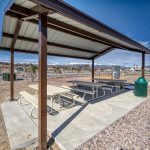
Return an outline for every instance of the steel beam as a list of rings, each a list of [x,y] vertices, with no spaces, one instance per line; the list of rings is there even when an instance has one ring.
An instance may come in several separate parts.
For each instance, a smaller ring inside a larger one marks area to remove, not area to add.
[[[76,47],[72,46],[64,45],[65,44],[60,44],[52,42],[47,42],[48,47],[49,46],[52,46],[60,48],[64,48],[70,50],[74,50],[78,51],[91,53],[95,54],[99,54],[98,53],[97,51],[94,51],[86,49]],[[20,36],[19,35],[17,39],[19,40],[23,40],[24,41],[38,43],[38,40],[36,39],[26,37]],[[5,33],[3,33],[3,37],[9,38],[13,38],[15,36],[13,34]]]
[[[95,70],[94,63],[94,59],[92,59],[92,82],[94,82],[94,76]]]
[[[145,78],[145,53],[143,51],[142,56],[142,65],[141,70],[142,68],[141,73],[142,71],[142,77]]]
[[[38,99],[38,134],[38,149],[41,150],[47,150],[47,15],[43,14],[39,14],[39,74],[38,78],[39,82],[38,87],[39,92]]]
[[[102,51],[98,54],[97,54],[90,58],[92,60],[93,59],[97,59],[99,57],[104,55],[109,52],[113,50],[113,48],[111,47],[108,48]]]
[[[10,53],[11,51],[10,55],[11,53],[10,64],[10,101],[13,101],[14,99],[14,49],[18,35],[21,27],[22,21],[20,20],[18,20],[16,25],[15,30],[14,36],[10,46]]]
[[[27,21],[27,20],[36,19],[40,16],[39,15],[37,12],[37,14],[26,17],[22,18],[22,20]]]
[[[22,21],[20,20],[18,20],[16,26],[15,31],[13,37],[13,39],[11,45],[11,49],[14,49],[16,42],[19,34],[20,28],[21,30]]]
[[[14,49],[10,49],[10,101],[13,101],[14,99]]]
[[[90,58],[83,57],[81,56],[82,57],[78,56],[74,56],[61,54],[57,54],[48,52],[47,55],[50,56],[63,57],[70,58],[81,59],[90,60]],[[18,49],[14,49],[14,52],[24,53],[33,54],[38,54],[38,51],[24,50]],[[9,48],[1,47],[0,48],[0,49],[6,51],[10,51],[10,49]]]

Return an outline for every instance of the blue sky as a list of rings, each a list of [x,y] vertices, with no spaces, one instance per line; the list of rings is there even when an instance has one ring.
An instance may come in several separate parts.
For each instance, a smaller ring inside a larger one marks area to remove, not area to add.
[[[150,15],[149,11],[150,5],[150,1],[148,0],[91,0],[65,0],[65,1],[81,10],[95,18],[115,29],[135,40],[145,45],[146,46],[150,47],[150,29],[149,31],[150,23]],[[100,64],[105,64],[109,65],[114,64],[118,64],[118,63],[125,66],[140,65],[141,63],[141,54],[137,53],[130,52],[122,50],[116,50],[114,51],[109,53],[97,59],[96,62]],[[48,63],[51,64],[49,63],[63,64],[73,62],[88,62],[84,60],[70,59],[58,57],[48,57]],[[25,54],[26,55],[15,54],[15,62],[30,62],[37,63],[37,58],[39,58],[35,55],[31,55]],[[1,50],[0,55],[0,61],[9,61],[9,52],[2,52]],[[150,55],[146,55],[146,65],[150,65]],[[6,1],[0,0],[0,2],[4,2]]]

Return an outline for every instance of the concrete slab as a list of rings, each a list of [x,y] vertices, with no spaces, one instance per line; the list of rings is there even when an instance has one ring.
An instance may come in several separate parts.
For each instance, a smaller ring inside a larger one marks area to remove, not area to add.
[[[10,143],[10,146],[12,150],[14,150],[18,148],[22,148],[30,145],[36,142],[37,141],[37,137],[38,129],[34,122],[33,122],[25,112],[19,105],[17,102],[9,102],[1,105],[1,107],[4,119],[7,132]]]
[[[63,110],[58,113],[52,115],[48,114],[47,116],[48,122],[48,131],[54,138],[56,142],[60,147],[61,149],[68,150],[72,150],[74,149],[95,135],[108,126],[122,117],[130,111],[141,103],[145,101],[147,98],[145,98],[135,97],[132,91],[131,91],[109,98],[108,98],[102,101],[102,99],[89,103],[86,104],[82,106],[78,105],[69,109],[67,109]],[[16,125],[15,120],[15,118],[17,122],[21,122],[21,119],[26,120],[26,125],[25,124],[23,128],[27,128],[25,130],[29,129],[28,123],[27,122],[31,122],[31,117],[30,119],[28,116],[28,120],[26,117],[28,113],[32,106],[31,105],[21,106],[16,102],[14,103],[13,103],[11,107],[13,108],[13,113],[12,115],[8,115],[6,111],[8,108],[8,106],[5,106],[5,111],[4,116],[6,121],[5,122],[10,125],[9,121],[11,117],[16,115],[20,117],[17,120],[14,116],[14,120],[12,126],[16,126],[21,129],[21,125]],[[32,119],[33,123],[34,124],[38,125],[38,120],[36,119]],[[33,136],[37,136],[34,132],[38,133],[37,132],[34,127],[30,127],[33,130],[31,130],[35,135]],[[22,111],[26,112],[23,118],[18,114],[20,114],[24,113]],[[27,139],[24,136],[22,142]],[[34,114],[37,115],[37,110],[35,110]],[[17,130],[12,133],[14,135]],[[7,127],[9,132],[10,128]],[[14,109],[15,107],[16,111],[15,113]],[[23,134],[21,131],[20,129],[20,133]],[[6,118],[8,117],[9,119]]]
[[[143,98],[135,97],[132,91],[130,92],[124,93],[105,100],[103,101],[99,101],[93,104],[88,104],[85,106],[81,107],[74,112],[74,113],[75,114],[71,113],[69,118],[64,115],[57,114],[59,115],[54,120],[54,116],[49,116],[48,127],[50,132],[59,146],[62,148],[60,149],[70,150],[75,149],[75,148],[83,143],[102,130],[108,126],[122,117],[130,111],[141,103],[145,101],[147,98]],[[64,120],[66,120],[64,122],[60,122]],[[57,129],[55,128],[58,127]]]

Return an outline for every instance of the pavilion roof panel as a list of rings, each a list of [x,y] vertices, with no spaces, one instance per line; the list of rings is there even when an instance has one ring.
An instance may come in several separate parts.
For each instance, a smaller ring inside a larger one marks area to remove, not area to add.
[[[24,42],[21,40],[17,40],[15,45],[15,49],[23,49],[32,50],[32,44],[34,43],[25,41]]]
[[[91,40],[86,40],[82,38],[81,38],[68,34],[58,31],[52,29],[48,29],[48,41],[50,42],[54,42],[59,44],[63,44],[71,46],[75,46],[81,48],[89,49],[95,51],[100,51],[101,47],[103,48],[101,49],[105,48],[109,47],[103,44],[98,43],[90,41]],[[38,26],[34,24],[24,21],[22,24],[19,34],[19,36],[29,37],[30,39],[30,37],[34,39],[38,39]],[[82,44],[85,43],[84,45]]]
[[[71,22],[75,22],[73,20],[67,17],[63,16],[58,13],[53,13],[55,14],[48,15],[49,17],[54,18],[61,21],[68,23]]]
[[[30,38],[37,39],[38,39],[39,35],[38,29],[39,30],[38,26],[36,26],[36,29],[34,26],[34,30],[31,35]]]
[[[38,43],[34,43],[31,50],[35,50],[38,51],[39,49],[39,44]]]
[[[30,25],[30,23],[25,21],[24,21],[21,26],[21,28],[19,34],[21,36],[25,36],[25,34],[28,36],[26,33],[28,29],[28,28]]]
[[[19,5],[30,9],[37,5],[37,4],[34,3],[30,1],[26,0],[15,0],[15,3]]]
[[[52,46],[48,46],[48,53],[51,53],[63,55],[63,54],[66,55],[71,56],[75,56],[79,57],[80,56],[84,56],[86,58],[92,57],[93,55],[93,54],[85,52],[79,52],[74,50],[61,48],[57,48]]]
[[[97,30],[90,28],[92,27],[88,27],[88,26],[83,24],[79,22],[69,18],[58,13],[54,13],[54,14],[49,15],[50,17],[58,20],[64,22],[68,24],[73,25],[80,28],[84,30],[90,31],[91,33],[96,32],[94,33],[98,33]]]
[[[27,27],[25,31],[24,37],[25,35],[25,37],[29,37],[29,38],[33,36],[35,31],[36,33],[37,31],[37,34],[35,35],[38,35],[38,28],[37,29],[38,26],[34,24],[30,23]],[[39,36],[36,36],[37,37],[32,37],[35,39]]]
[[[26,46],[26,50],[32,50],[33,48],[34,43],[32,42],[28,42],[28,44]],[[38,50],[38,49],[37,48],[37,50]]]
[[[14,34],[16,25],[17,19],[9,17],[10,16],[6,16],[5,18],[4,16],[4,23],[3,28],[3,32]]]
[[[56,55],[54,54],[59,55],[59,54],[62,55],[69,56],[78,57],[85,56],[82,58],[87,58],[95,56],[93,55],[95,54],[84,52],[79,52],[74,50],[62,48],[58,48],[53,46],[48,46],[48,51],[47,49],[48,54],[52,54]],[[21,40],[17,40],[15,47],[15,50],[22,52],[25,51],[38,52],[38,43],[28,42],[22,42]],[[9,38],[4,38],[1,40],[5,40],[5,42],[2,43],[6,45],[1,45],[1,47],[4,47],[9,48],[9,44],[7,47],[6,43],[6,40],[10,42],[8,43],[11,43],[11,39]]]
[[[49,42],[53,42],[61,44],[63,44],[71,46],[75,46],[75,47],[87,49],[87,50],[100,51],[101,47],[103,50],[103,48],[107,48],[109,46],[106,46],[106,45],[95,42],[89,41],[91,40],[86,40],[86,39],[71,35],[66,33],[62,33],[62,32],[50,29],[48,29],[48,40]]]
[[[63,16],[57,13],[53,13],[55,14],[48,15],[52,18],[54,18],[60,21],[68,24],[79,28],[89,32],[92,33],[93,33],[100,36],[111,40],[114,41],[121,43],[132,48],[138,48],[136,47],[131,45],[126,42],[124,42],[118,39],[113,37],[108,34],[105,33],[101,31],[101,32],[90,27],[77,21],[71,19],[65,16]]]
[[[16,41],[15,49],[28,50],[32,50],[30,51],[34,50],[32,51],[36,50],[37,44],[37,43],[30,42],[19,40]]]
[[[19,49],[25,49],[26,51],[26,47],[28,43],[27,41],[21,41],[21,43]]]
[[[12,40],[13,39],[3,37],[2,40],[1,45],[0,43],[0,47],[4,47],[9,48],[11,44]]]
[[[21,44],[22,40],[17,40],[15,46],[16,49],[19,49]]]

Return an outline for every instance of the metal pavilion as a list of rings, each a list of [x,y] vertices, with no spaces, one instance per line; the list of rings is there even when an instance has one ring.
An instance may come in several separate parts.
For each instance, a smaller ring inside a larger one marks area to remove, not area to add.
[[[31,53],[39,55],[39,112],[38,126],[39,144],[39,149],[43,150],[47,149],[47,55],[55,56],[59,56],[82,59],[92,60],[92,79],[94,79],[94,60],[99,57],[117,48],[124,50],[127,50],[135,52],[140,52],[142,55],[142,75],[144,78],[145,54],[150,53],[150,49],[147,48],[133,40],[93,18],[89,16],[77,9],[73,7],[61,0],[9,0],[6,6],[4,6],[2,12],[1,12],[4,16],[0,26],[2,31],[2,36],[0,42],[0,49],[12,52],[11,53],[10,65],[11,81],[11,96],[10,100],[13,101],[14,99],[14,81],[13,77],[14,71],[14,52]]]

